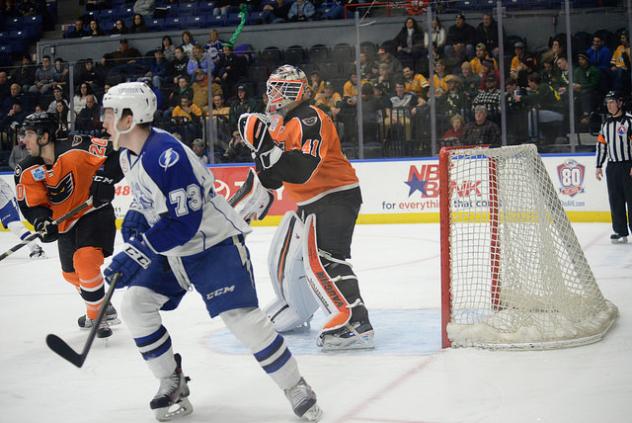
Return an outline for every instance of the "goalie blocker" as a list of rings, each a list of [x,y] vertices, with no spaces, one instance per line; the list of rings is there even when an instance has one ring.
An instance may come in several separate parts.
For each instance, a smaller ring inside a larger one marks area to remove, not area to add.
[[[250,169],[247,177],[240,189],[228,200],[229,204],[234,208],[245,221],[249,222],[252,220],[261,220],[266,216],[271,206],[275,196],[268,190],[262,186],[253,169]]]

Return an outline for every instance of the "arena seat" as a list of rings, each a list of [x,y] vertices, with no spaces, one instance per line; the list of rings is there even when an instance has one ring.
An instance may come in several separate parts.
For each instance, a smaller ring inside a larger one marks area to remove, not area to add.
[[[330,53],[329,49],[326,45],[322,44],[316,44],[311,47],[308,52],[309,57],[310,61],[314,63],[318,63],[327,61],[330,57]]]
[[[347,62],[355,59],[355,49],[350,46],[349,44],[345,43],[337,43],[332,50],[332,59],[337,63],[342,63]]]
[[[288,47],[285,51],[285,62],[292,65],[297,66],[305,62],[306,58],[305,51],[302,46],[296,45]]]

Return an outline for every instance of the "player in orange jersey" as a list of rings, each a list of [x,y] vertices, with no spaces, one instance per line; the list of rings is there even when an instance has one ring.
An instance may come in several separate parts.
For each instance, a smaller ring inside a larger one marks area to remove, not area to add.
[[[28,115],[23,124],[25,131],[25,144],[30,156],[21,162],[16,168],[15,178],[18,203],[23,214],[41,235],[43,243],[57,241],[63,277],[77,288],[86,305],[86,315],[79,318],[79,327],[90,328],[96,318],[104,297],[104,283],[100,268],[106,257],[112,254],[116,230],[114,211],[110,203],[114,195],[114,183],[122,178],[117,153],[111,151],[106,140],[79,135],[67,140],[55,140],[55,125],[52,116],[44,112]],[[103,338],[113,334],[108,324],[118,322],[115,309],[111,307],[107,312],[107,317],[98,329],[97,336]],[[51,222],[83,203],[92,196],[93,206],[60,223],[58,227]]]
[[[363,348],[373,348],[373,329],[369,321],[368,313],[360,294],[357,278],[348,262],[355,223],[362,203],[359,182],[354,169],[342,152],[339,138],[333,121],[320,109],[309,104],[304,97],[307,81],[304,71],[290,65],[284,65],[275,70],[267,80],[268,112],[272,117],[259,114],[244,114],[240,118],[238,127],[242,137],[253,151],[259,180],[266,189],[281,188],[299,205],[297,211],[286,214],[275,236],[269,258],[270,272],[278,299],[266,309],[278,331],[287,331],[305,325],[319,306],[330,316],[320,333],[317,344],[325,350]]]

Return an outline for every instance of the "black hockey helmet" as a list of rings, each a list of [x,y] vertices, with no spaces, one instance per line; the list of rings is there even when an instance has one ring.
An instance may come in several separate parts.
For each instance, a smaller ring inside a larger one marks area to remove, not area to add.
[[[618,91],[610,90],[606,95],[604,99],[606,103],[611,100],[621,101],[625,100],[623,94]]]
[[[56,124],[53,115],[46,112],[36,112],[27,116],[23,122],[22,127],[25,131],[30,130],[35,131],[40,137],[46,131],[49,135],[49,139],[53,139],[55,134]]]

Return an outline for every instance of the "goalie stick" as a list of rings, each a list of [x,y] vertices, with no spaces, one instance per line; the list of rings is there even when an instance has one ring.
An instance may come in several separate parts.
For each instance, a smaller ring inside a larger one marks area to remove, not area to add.
[[[52,222],[53,225],[57,225],[67,220],[92,205],[92,197],[87,199],[87,200]],[[0,261],[1,261],[28,244],[40,236],[40,232],[34,232],[28,236],[22,241],[0,255]]]
[[[46,342],[49,348],[66,360],[78,367],[81,368],[85,361],[90,350],[100,324],[105,317],[106,311],[120,276],[120,273],[116,273],[113,277],[110,283],[110,286],[106,294],[97,318],[93,323],[92,327],[82,350],[79,354],[63,340],[59,336],[52,334],[47,335]]]

